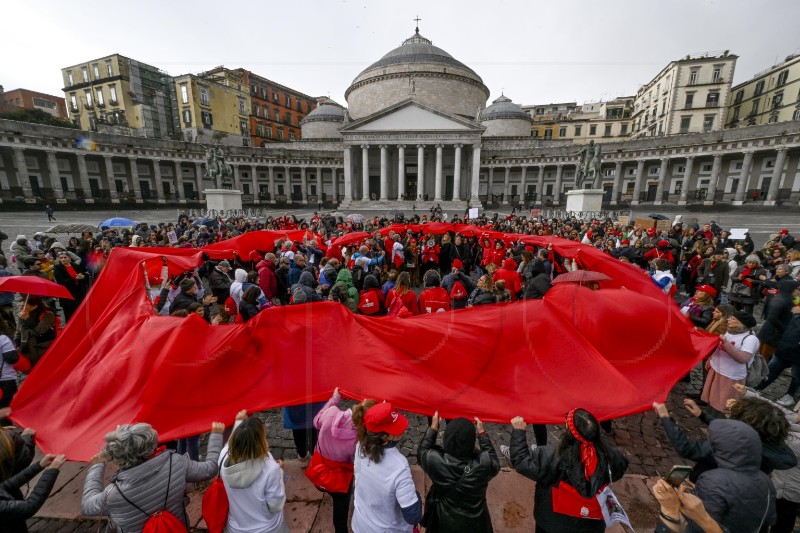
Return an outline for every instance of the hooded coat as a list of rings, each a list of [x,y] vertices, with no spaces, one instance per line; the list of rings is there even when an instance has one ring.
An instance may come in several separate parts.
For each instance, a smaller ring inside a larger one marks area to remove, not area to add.
[[[551,287],[551,281],[549,275],[546,274],[543,261],[536,259],[528,264],[523,272],[525,279],[525,286],[524,299],[542,299]]]
[[[316,292],[313,287],[314,283],[313,275],[309,272],[304,271],[300,274],[298,282],[291,286],[291,292],[295,302],[293,303],[310,303],[323,300]],[[298,301],[299,299],[295,293],[297,291],[302,292],[306,299],[302,302]]]
[[[235,280],[231,283],[229,291],[230,296],[236,304],[238,309],[244,289],[243,285],[247,279],[247,272],[242,269],[236,269],[234,276]]]
[[[698,479],[695,489],[695,495],[701,499],[709,515],[721,526],[727,530],[745,533],[757,533],[762,524],[773,525],[776,518],[775,503],[776,491],[769,477],[760,470],[761,442],[755,430],[741,421],[725,419],[715,419],[709,425],[709,440],[718,468],[703,473]],[[700,533],[702,529],[691,523],[687,531]]]
[[[358,304],[359,298],[358,290],[355,287],[352,276],[352,274],[347,268],[342,268],[339,272],[337,276],[335,281],[344,283],[348,289],[348,293],[353,300]]]
[[[277,279],[275,274],[276,266],[272,261],[262,260],[256,264],[256,268],[259,274],[259,286],[267,299],[270,300],[278,296],[277,283]]]
[[[325,458],[338,462],[352,462],[357,438],[357,429],[352,423],[352,409],[341,410],[337,407],[341,400],[341,394],[335,394],[322,408],[314,418],[313,423],[315,428],[319,430],[319,436],[317,444],[318,450]]]
[[[493,281],[503,280],[505,281],[506,289],[510,292],[512,301],[516,301],[521,290],[521,277],[517,270],[517,264],[511,257],[504,260],[502,267],[495,272],[493,276]]]

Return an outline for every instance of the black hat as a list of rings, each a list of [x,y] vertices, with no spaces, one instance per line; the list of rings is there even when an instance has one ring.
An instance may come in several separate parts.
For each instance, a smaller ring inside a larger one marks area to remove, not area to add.
[[[448,422],[445,429],[443,439],[443,447],[446,453],[454,457],[461,458],[470,458],[474,454],[476,435],[476,429],[474,424],[465,418],[457,418]]]
[[[733,315],[736,319],[749,329],[753,328],[757,325],[757,321],[754,316],[750,313],[743,311],[736,311]]]

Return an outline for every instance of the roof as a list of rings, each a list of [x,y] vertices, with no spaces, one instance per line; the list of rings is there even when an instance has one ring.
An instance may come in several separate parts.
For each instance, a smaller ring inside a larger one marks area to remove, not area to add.
[[[344,109],[340,106],[329,101],[318,106],[309,113],[301,120],[301,124],[310,122],[321,121],[328,121],[343,122],[344,118]]]
[[[530,114],[522,109],[520,105],[514,103],[507,97],[503,94],[495,100],[481,114],[481,120],[506,119],[521,119],[529,121],[531,120]]]

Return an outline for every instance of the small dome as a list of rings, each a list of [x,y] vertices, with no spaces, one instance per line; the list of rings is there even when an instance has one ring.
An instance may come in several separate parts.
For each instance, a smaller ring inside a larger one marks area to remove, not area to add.
[[[481,114],[481,120],[508,119],[522,119],[530,121],[530,115],[522,109],[520,105],[514,103],[502,93],[500,97],[493,101],[492,105],[488,106]]]
[[[318,106],[303,118],[300,123],[302,124],[310,122],[322,121],[343,122],[344,118],[344,109],[340,106],[330,101],[328,101]]]

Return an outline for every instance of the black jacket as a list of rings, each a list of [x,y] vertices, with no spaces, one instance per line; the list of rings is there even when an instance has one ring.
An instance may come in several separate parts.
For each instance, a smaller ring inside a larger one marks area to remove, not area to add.
[[[19,494],[20,488],[42,471],[42,467],[37,463],[32,464],[21,472],[4,481],[0,485],[0,521],[3,533],[27,533],[26,520],[33,517],[43,505],[52,490],[59,472],[57,469],[46,469],[35,486],[26,499],[22,499],[14,496]]]
[[[777,345],[790,322],[792,318],[791,310],[793,306],[792,292],[785,290],[786,284],[778,283],[779,293],[769,300],[765,312],[765,321],[758,333],[759,342],[774,346]]]
[[[776,346],[776,350],[775,355],[794,364],[800,364],[800,315],[793,315],[785,331]]]
[[[475,533],[487,533],[493,531],[491,520],[486,500],[486,493],[489,481],[499,473],[500,466],[496,452],[488,434],[478,435],[480,452],[476,452],[473,457],[467,460],[457,458],[448,454],[440,447],[435,445],[437,432],[428,428],[419,447],[418,456],[419,464],[432,480],[432,488],[426,499],[426,513],[433,512],[437,519],[434,523],[427,526],[426,531],[433,533],[461,533],[467,531]],[[435,505],[435,511],[427,508]]]
[[[603,533],[606,529],[604,521],[578,518],[553,512],[552,489],[562,481],[572,485],[584,498],[594,496],[601,487],[609,483],[609,467],[613,481],[621,479],[628,467],[628,460],[614,447],[606,443],[609,456],[598,450],[598,462],[595,472],[588,482],[584,476],[584,469],[582,463],[570,464],[558,454],[556,445],[539,446],[532,452],[527,443],[525,430],[514,429],[511,434],[510,453],[512,463],[517,472],[535,481],[536,485],[534,499],[534,516],[536,524],[550,532],[581,532]]]
[[[226,299],[230,296],[230,287],[232,282],[231,278],[217,267],[215,267],[211,272],[209,276],[209,287],[213,295],[217,297],[219,303],[224,303]]]

